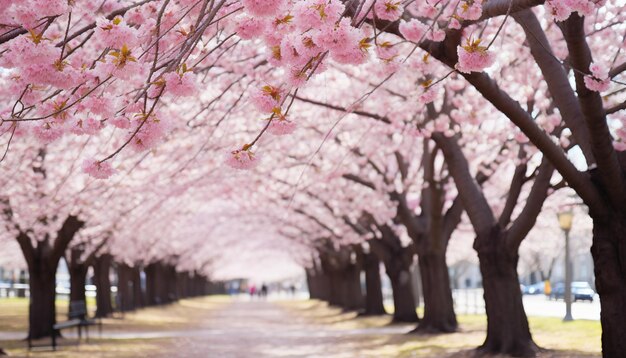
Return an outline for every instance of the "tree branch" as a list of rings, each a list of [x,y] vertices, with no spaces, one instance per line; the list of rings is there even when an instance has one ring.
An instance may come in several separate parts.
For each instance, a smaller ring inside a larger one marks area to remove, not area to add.
[[[560,62],[553,53],[548,40],[537,18],[532,10],[524,10],[512,15],[512,16],[522,27],[526,35],[526,39],[531,51],[532,56],[539,67],[555,104],[561,114],[563,120],[571,131],[576,142],[580,147],[587,161],[588,166],[592,166],[595,161],[590,144],[589,132],[586,127],[583,114],[574,92],[570,84],[565,70]]]
[[[63,255],[69,244],[74,237],[77,232],[83,227],[85,223],[77,218],[77,216],[73,215],[69,215],[65,220],[61,227],[57,233],[57,236],[54,242],[52,257],[53,262],[58,261]]]
[[[608,199],[614,208],[624,208],[624,189],[622,171],[612,141],[612,137],[609,130],[600,94],[587,88],[584,82],[584,76],[581,71],[587,72],[592,61],[591,51],[586,41],[584,26],[584,19],[574,12],[567,20],[561,23],[561,27],[569,52],[570,61],[573,67],[579,70],[575,72],[576,86],[579,100],[590,134],[591,146],[597,161],[598,171],[605,190],[610,191]]]

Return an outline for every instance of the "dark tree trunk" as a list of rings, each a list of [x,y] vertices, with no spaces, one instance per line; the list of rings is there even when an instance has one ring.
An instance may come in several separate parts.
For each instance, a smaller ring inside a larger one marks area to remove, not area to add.
[[[457,331],[458,325],[454,310],[448,270],[444,253],[425,253],[419,254],[419,265],[424,295],[424,314],[415,332],[432,333],[447,333]]]
[[[341,295],[340,299],[341,301],[340,306],[347,311],[352,311],[361,309],[363,304],[363,295],[360,283],[360,271],[357,265],[353,264],[349,264],[341,273]]]
[[[603,356],[608,358],[623,357],[626,351],[626,219],[626,215],[613,214],[616,216],[609,218],[594,218],[593,243],[591,250],[594,261],[594,268],[596,280],[595,284],[597,291],[600,296],[602,333],[602,348]]]
[[[131,275],[133,291],[133,306],[137,308],[144,307],[145,303],[144,293],[141,284],[141,271],[138,265],[135,265],[132,269]]]
[[[315,274],[311,268],[306,268],[305,271],[306,275],[307,287],[309,294],[309,298],[312,299],[320,299],[319,290],[316,284],[315,279]]]
[[[70,275],[70,310],[72,306],[71,302],[77,301],[81,301],[86,303],[86,294],[85,289],[86,279],[88,268],[87,264],[73,262],[69,261],[68,264],[68,268]],[[72,312],[68,310],[70,316]]]
[[[394,267],[389,263],[385,264],[387,274],[391,282],[394,306],[393,322],[408,322],[413,323],[419,321],[416,311],[415,302],[413,295],[413,290],[410,277],[409,269],[401,267]]]
[[[166,274],[167,290],[166,289],[167,297],[167,302],[174,302],[179,299],[178,290],[178,274],[176,270],[175,266],[171,265],[164,266]]]
[[[109,274],[112,261],[112,257],[108,254],[104,254],[95,259],[93,267],[94,269],[94,278],[96,289],[96,317],[106,317],[113,313],[113,309],[111,295],[111,286]]]
[[[383,315],[387,313],[384,308],[382,292],[380,270],[380,262],[377,256],[372,253],[364,254],[364,261],[363,259],[366,283],[365,307],[362,313],[364,315]]]
[[[129,311],[134,309],[133,304],[133,291],[131,285],[131,268],[127,264],[119,263],[117,269],[117,276],[118,280],[117,287],[117,294],[118,298],[117,301],[119,305],[118,309],[123,312]]]
[[[158,280],[157,265],[156,263],[151,263],[145,267],[146,281],[146,305],[157,305],[161,303],[161,299],[160,299],[158,294],[159,290]]]
[[[517,249],[513,254],[507,249],[505,237],[496,227],[491,234],[496,236],[485,240],[477,239],[474,246],[478,254],[483,283],[485,304],[488,322],[486,341],[477,349],[482,353],[507,354],[519,357],[535,356],[539,349],[533,340],[530,332],[527,317],[524,310],[517,271],[518,258]]]
[[[52,335],[56,317],[55,301],[56,293],[56,272],[59,261],[77,231],[81,229],[84,223],[74,216],[68,216],[63,223],[52,244],[48,238],[42,241],[34,240],[25,232],[20,231],[16,238],[26,261],[29,272],[30,297],[29,312],[29,338],[36,339]],[[12,212],[10,208],[4,208],[3,212],[8,220],[12,220]],[[37,246],[32,246],[35,241]]]
[[[55,289],[56,283],[55,279],[56,271],[56,265],[52,265],[46,260],[37,257],[29,268],[30,282],[29,280],[30,290],[29,321],[29,338],[35,339],[52,336],[53,331],[52,327],[56,322],[56,312],[55,303],[56,293]]]
[[[341,307],[342,301],[341,302],[342,281],[339,273],[334,271],[328,273],[329,281],[329,292],[328,303],[332,306]]]

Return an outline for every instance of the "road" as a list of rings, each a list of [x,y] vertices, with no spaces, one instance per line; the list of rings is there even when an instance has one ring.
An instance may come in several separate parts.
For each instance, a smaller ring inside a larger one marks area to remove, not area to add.
[[[527,316],[562,317],[565,315],[565,305],[564,301],[553,301],[549,300],[543,295],[524,295],[523,300],[524,306]],[[455,290],[454,295],[456,313],[484,313],[484,303],[481,290]],[[574,319],[596,320],[600,320],[600,305],[598,297],[592,303],[586,302],[575,302],[572,306],[572,314]]]

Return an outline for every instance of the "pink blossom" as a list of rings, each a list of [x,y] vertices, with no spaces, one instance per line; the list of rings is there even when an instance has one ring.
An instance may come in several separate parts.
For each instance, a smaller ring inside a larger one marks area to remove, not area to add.
[[[280,108],[280,104],[282,97],[282,92],[279,88],[269,85],[268,85],[254,91],[251,95],[251,100],[255,107],[262,112],[270,113],[276,108]]]
[[[545,2],[549,13],[555,21],[563,21],[568,19],[572,11],[571,11],[570,7],[566,4],[566,0],[549,0]]]
[[[245,16],[238,19],[237,27],[236,29],[237,35],[243,39],[250,39],[260,37],[265,30],[267,26],[266,22],[262,18],[258,18]]]
[[[296,127],[296,123],[288,119],[283,116],[280,116],[273,119],[269,125],[267,131],[272,134],[280,136],[281,135],[291,134],[295,131]]]
[[[447,27],[450,29],[461,29],[461,25],[459,21],[455,18],[451,18],[449,22]]]
[[[156,145],[165,135],[165,128],[164,123],[153,114],[150,118],[146,119],[145,122],[131,140],[129,146],[138,152],[148,150],[156,146]],[[128,137],[136,131],[136,127],[132,127]],[[141,121],[136,121],[135,126],[141,125]]]
[[[96,22],[95,38],[101,40],[104,46],[111,48],[120,49],[125,45],[132,48],[138,45],[139,41],[139,35],[138,30],[129,26],[124,22],[122,17],[119,16],[111,20],[104,18],[99,18]]]
[[[109,162],[101,162],[97,160],[93,159],[87,159],[83,162],[82,167],[83,171],[92,177],[98,179],[106,179],[116,173],[116,171]]]
[[[607,91],[610,85],[610,81],[608,79],[606,80],[599,80],[594,78],[594,77],[587,75],[584,76],[584,81],[585,85],[589,90],[598,92],[602,92]]]
[[[111,124],[116,127],[122,129],[126,129],[130,128],[131,123],[128,118],[124,117],[116,117],[111,120]]]
[[[482,13],[482,7],[480,1],[471,0],[467,0],[462,3],[461,7],[462,9],[459,15],[462,19],[469,20],[477,20],[481,17]]]
[[[616,151],[626,151],[626,143],[624,142],[622,142],[614,141],[613,144]]]
[[[420,2],[418,6],[418,14],[425,17],[430,18],[432,19],[436,17],[439,12],[439,10],[432,4],[426,1],[422,2]]]
[[[242,0],[245,9],[249,14],[257,16],[275,16],[281,9],[285,4],[287,0]]]
[[[398,0],[377,0],[375,4],[374,9],[376,16],[380,19],[390,21],[395,21],[399,19],[402,14],[404,10],[402,3]]]
[[[94,135],[98,133],[104,126],[103,126],[102,122],[90,117],[85,120],[77,120],[75,124],[70,128],[71,132],[77,135]]]
[[[517,131],[514,136],[514,138],[517,142],[522,144],[530,142],[527,136],[522,132],[521,131]]]
[[[302,30],[306,30],[314,28],[319,28],[323,25],[333,26],[338,21],[343,13],[345,8],[342,2],[337,0],[306,0],[297,2],[293,6],[292,13],[294,17],[296,26]]]
[[[196,82],[196,76],[193,72],[189,71],[185,71],[181,74],[174,72],[170,72],[163,75],[163,77],[166,83],[166,88],[168,92],[176,96],[184,97],[189,96],[195,94],[197,89]]]
[[[60,138],[64,134],[64,130],[61,125],[51,121],[44,121],[44,122],[36,124],[33,129],[33,133],[35,137],[39,139],[43,143],[48,144]]]
[[[305,84],[307,80],[307,76],[306,72],[303,71],[298,68],[291,68],[288,73],[287,83],[290,87],[294,87],[295,88],[300,87]]]
[[[590,65],[589,69],[592,74],[595,78],[605,80],[603,79],[608,79],[609,75],[609,68],[603,64],[592,62]]]
[[[428,32],[428,39],[429,39],[435,42],[440,42],[444,40],[446,35],[445,31],[442,29],[437,28],[433,28],[432,30]]]
[[[495,58],[492,54],[488,52],[486,47],[480,46],[481,39],[473,40],[467,39],[466,46],[457,46],[458,59],[457,70],[464,73],[476,72],[480,72],[489,67],[495,62]]]
[[[233,168],[243,170],[248,170],[253,168],[258,165],[259,157],[250,150],[248,145],[244,145],[241,149],[234,150],[230,152],[226,155],[225,162],[227,165]]]
[[[428,28],[425,24],[416,19],[413,19],[407,22],[404,20],[400,22],[399,29],[400,32],[406,40],[416,43],[419,43],[423,38]]]
[[[598,92],[602,92],[607,91],[610,85],[609,70],[610,69],[602,64],[596,63],[591,63],[589,69],[591,73],[591,76],[585,74],[584,81],[585,85],[589,90]]]
[[[419,102],[423,104],[427,104],[433,102],[437,96],[437,92],[432,88],[425,88],[423,93],[419,96]]]
[[[398,54],[398,50],[391,43],[384,41],[386,42],[380,42],[376,48],[376,52],[379,58],[385,61],[390,61],[394,59]]]

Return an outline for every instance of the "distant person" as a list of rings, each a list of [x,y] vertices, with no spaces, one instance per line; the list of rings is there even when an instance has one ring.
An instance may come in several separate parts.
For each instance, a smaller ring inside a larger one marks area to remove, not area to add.
[[[295,296],[295,289],[296,291],[295,285],[291,284],[293,285],[290,285],[289,289],[290,289],[291,296]]]
[[[255,297],[254,296],[257,292],[256,286],[254,284],[250,286],[249,293],[251,298]]]
[[[268,293],[268,288],[266,284],[264,283],[263,282],[261,289],[261,294],[259,294],[263,297],[267,297]]]

